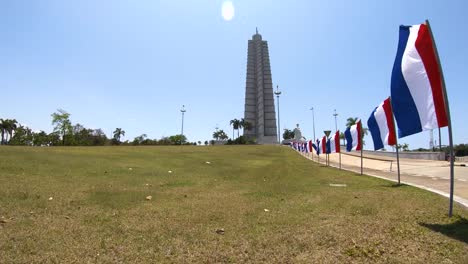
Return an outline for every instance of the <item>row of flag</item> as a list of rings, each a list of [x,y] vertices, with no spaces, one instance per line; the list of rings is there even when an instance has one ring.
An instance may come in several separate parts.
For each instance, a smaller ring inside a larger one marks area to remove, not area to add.
[[[391,79],[391,95],[373,110],[367,122],[374,144],[374,150],[380,150],[386,145],[395,146],[397,142],[394,119],[395,117],[398,130],[398,138],[409,136],[423,131],[448,126],[447,108],[445,103],[441,72],[430,30],[426,24],[410,26],[400,26],[400,37]],[[345,131],[346,146],[347,151],[355,150],[359,151],[362,147],[362,127],[360,120]],[[317,154],[339,152],[339,131],[327,138],[317,139],[314,143]]]
[[[336,153],[340,153],[340,131],[337,131],[328,137],[324,136],[320,139],[318,139],[314,142],[311,140],[304,142],[298,142],[294,141],[290,143],[292,148],[298,151],[306,153],[311,153],[314,149],[317,155],[324,154]],[[356,124],[348,128],[344,133],[347,144],[346,145],[346,151],[350,152],[350,151],[354,150],[358,151],[362,149],[362,139],[360,136],[362,128],[360,119]]]
[[[435,44],[428,21],[424,24],[409,26],[400,26],[398,46],[391,77],[391,87],[390,96],[381,103],[372,111],[367,123],[374,145],[374,150],[380,150],[386,145],[397,146],[397,138],[396,127],[398,130],[398,139],[424,131],[448,126],[449,132],[450,156],[450,200],[449,215],[452,216],[454,173],[453,165],[453,146],[449,107],[444,80]],[[340,152],[339,137],[339,130],[331,136],[304,143],[292,143],[295,150],[311,152],[309,145],[316,150],[317,154],[326,153]],[[346,151],[361,150],[361,175],[362,173],[362,145],[363,129],[360,119],[356,124],[345,130]],[[396,147],[398,167],[399,169],[398,149]],[[308,145],[305,149],[300,144]]]

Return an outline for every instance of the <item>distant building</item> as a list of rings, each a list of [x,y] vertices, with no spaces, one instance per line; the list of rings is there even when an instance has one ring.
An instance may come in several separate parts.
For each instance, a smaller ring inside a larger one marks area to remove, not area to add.
[[[244,130],[244,136],[250,139],[254,138],[258,144],[278,144],[277,128],[272,79],[267,41],[262,40],[262,36],[257,32],[248,43],[248,56],[246,82],[245,105],[244,119],[253,125],[251,130]]]

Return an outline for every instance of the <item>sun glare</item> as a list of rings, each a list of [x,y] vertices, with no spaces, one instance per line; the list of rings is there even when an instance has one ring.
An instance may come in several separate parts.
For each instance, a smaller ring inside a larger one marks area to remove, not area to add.
[[[234,6],[232,2],[230,1],[224,1],[222,5],[222,15],[224,19],[224,20],[229,21],[234,17]]]

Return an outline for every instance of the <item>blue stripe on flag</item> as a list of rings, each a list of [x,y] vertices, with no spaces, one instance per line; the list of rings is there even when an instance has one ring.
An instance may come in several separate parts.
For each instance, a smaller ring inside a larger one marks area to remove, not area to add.
[[[374,149],[377,150],[384,148],[384,145],[381,138],[380,131],[379,127],[375,118],[374,114],[377,108],[375,108],[371,114],[368,120],[367,124],[373,140],[374,145]]]
[[[398,47],[391,78],[391,101],[394,114],[398,127],[398,137],[400,138],[417,133],[422,131],[421,123],[417,109],[406,82],[403,76],[402,69],[402,62],[403,54],[406,48],[410,32],[409,30],[410,26],[400,26]]]
[[[350,131],[350,127],[349,127],[345,130],[345,131],[344,135],[345,133],[346,145],[346,149],[349,153],[351,151],[353,147],[352,144],[352,137]]]

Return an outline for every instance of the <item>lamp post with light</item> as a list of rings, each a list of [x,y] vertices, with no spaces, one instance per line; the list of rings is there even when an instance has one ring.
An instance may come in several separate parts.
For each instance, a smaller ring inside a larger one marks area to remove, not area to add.
[[[184,134],[184,115],[186,111],[185,106],[184,104],[180,110],[181,114],[182,114],[182,118],[181,133],[181,146],[182,144],[183,139],[182,138]]]
[[[278,143],[281,144],[281,140],[280,119],[280,114],[279,97],[281,94],[281,90],[280,92],[279,87],[277,84],[277,88],[275,92],[274,93],[277,97],[277,101],[278,117]]]

